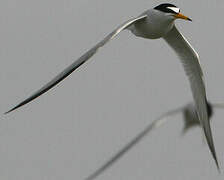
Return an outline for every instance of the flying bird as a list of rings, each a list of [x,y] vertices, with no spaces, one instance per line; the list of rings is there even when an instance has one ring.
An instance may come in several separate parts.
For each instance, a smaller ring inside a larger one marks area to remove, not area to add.
[[[183,135],[184,134],[191,129],[196,126],[200,126],[200,122],[196,110],[194,103],[190,103],[186,105],[167,112],[163,114],[156,119],[145,128],[122,148],[116,153],[99,168],[86,178],[85,180],[93,180],[105,171],[110,167],[122,157],[132,148],[150,133],[151,131],[156,129],[160,127],[165,123],[169,122],[173,116],[180,114],[182,114],[184,123],[183,131]],[[224,110],[224,104],[222,103],[217,103],[213,104],[209,102],[208,103],[207,105],[208,109],[208,116],[210,121],[214,113],[214,109],[219,108],[223,108]]]
[[[204,83],[202,70],[200,66],[199,60],[199,56],[185,38],[178,30],[175,25],[174,21],[177,19],[182,19],[190,21],[192,20],[190,18],[180,13],[180,9],[176,6],[172,4],[165,3],[157,6],[144,12],[140,16],[131,19],[122,24],[108,35],[101,41],[65,69],[49,82],[37,91],[32,95],[5,113],[8,113],[28,103],[41,95],[49,90],[69,75],[75,70],[92,57],[99,49],[116,36],[122,31],[126,29],[131,31],[135,36],[150,39],[154,39],[163,38],[168,44],[176,53],[180,59],[184,67],[186,74],[189,79],[192,92],[200,122],[205,134],[206,139],[209,147],[218,168],[218,163],[211,130],[210,125],[208,118],[206,92]]]

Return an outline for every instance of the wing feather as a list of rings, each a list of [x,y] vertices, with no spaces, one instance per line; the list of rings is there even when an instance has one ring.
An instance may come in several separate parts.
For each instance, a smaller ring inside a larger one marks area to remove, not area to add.
[[[185,70],[187,76],[188,76],[190,83],[193,96],[196,107],[200,122],[203,128],[208,145],[215,161],[218,168],[219,169],[216,153],[214,145],[213,140],[210,124],[208,117],[207,103],[206,92],[204,83],[202,70],[200,64],[198,55],[191,45],[188,42],[183,35],[179,32],[175,26],[174,26],[172,30],[164,37],[165,41],[169,44],[179,57],[180,58]]]
[[[142,15],[136,18],[133,18],[129,20],[121,25],[108,35],[101,41],[83,55],[77,60],[65,69],[49,82],[29,97],[11,109],[4,114],[6,114],[13,111],[18,108],[28,103],[46,92],[52,88],[69,75],[75,70],[88,60],[96,53],[99,48],[105,45],[108,41],[112,39],[117,35],[123,30],[127,28],[134,23],[138,21],[142,20],[148,16],[146,15]]]

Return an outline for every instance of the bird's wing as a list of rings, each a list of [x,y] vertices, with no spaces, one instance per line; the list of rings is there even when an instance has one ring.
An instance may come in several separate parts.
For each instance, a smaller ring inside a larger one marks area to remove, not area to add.
[[[127,144],[115,154],[99,168],[84,180],[92,180],[94,179],[111,166],[118,160],[135,145],[147,135],[150,131],[159,127],[166,122],[167,122],[167,117],[170,116],[174,115],[182,111],[183,109],[184,108],[179,108],[165,113],[155,120],[150,124],[141,132],[136,136]]]
[[[217,160],[215,148],[214,146],[212,134],[208,117],[207,106],[206,92],[204,83],[202,70],[200,66],[199,60],[199,56],[198,55],[185,38],[177,29],[174,25],[171,31],[167,33],[167,34],[164,38],[167,43],[169,44],[179,57],[180,58],[190,82],[191,88],[199,119],[204,131],[208,145],[215,161],[218,168],[219,169],[218,161]]]
[[[108,35],[101,41],[88,51],[79,58],[69,66],[65,69],[49,82],[37,91],[32,95],[14,107],[5,113],[5,114],[15,110],[16,109],[28,103],[41,95],[49,90],[65,78],[69,75],[75,70],[89,59],[96,53],[99,48],[105,45],[108,41],[112,39],[117,35],[123,30],[127,28],[131,25],[138,21],[140,21],[146,18],[148,16],[146,15],[141,15],[141,16],[129,20],[121,25]]]

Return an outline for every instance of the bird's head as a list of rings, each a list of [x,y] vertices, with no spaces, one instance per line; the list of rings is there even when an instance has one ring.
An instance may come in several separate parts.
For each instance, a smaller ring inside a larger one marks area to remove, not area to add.
[[[176,6],[172,4],[166,3],[162,4],[161,4],[155,7],[154,9],[163,13],[164,13],[165,16],[170,19],[174,20],[178,19],[182,19],[190,21],[193,21],[190,18],[180,13],[180,9]]]

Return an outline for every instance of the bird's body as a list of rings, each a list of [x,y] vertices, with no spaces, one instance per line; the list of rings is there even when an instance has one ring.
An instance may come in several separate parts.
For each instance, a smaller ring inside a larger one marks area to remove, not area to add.
[[[175,19],[179,19],[192,20],[180,13],[180,9],[174,5],[170,4],[160,4],[160,5],[146,11],[139,16],[131,19],[127,21],[121,25],[113,31],[101,41],[66,68],[48,83],[41,88],[32,95],[5,113],[8,113],[28,103],[34,99],[38,97],[49,90],[64,79],[88,60],[102,47],[122,31],[128,29],[132,31],[132,33],[139,37],[150,39],[163,38],[172,49],[173,49],[180,59],[182,63],[187,76],[189,80],[195,104],[197,113],[200,121],[201,126],[204,131],[208,145],[218,168],[218,162],[216,156],[210,125],[208,118],[207,105],[207,101],[205,87],[203,79],[203,74],[200,66],[198,54],[195,51],[180,32],[179,32],[174,24]]]
[[[163,37],[171,30],[174,25],[174,19],[171,17],[166,17],[163,12],[157,11],[153,10],[155,9],[149,9],[142,14],[140,15],[147,15],[147,17],[142,21],[137,22],[129,27],[128,29],[130,29],[133,34],[139,37],[150,39],[157,39]]]

